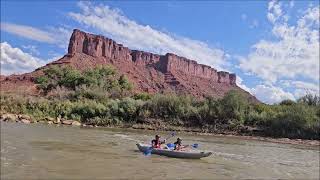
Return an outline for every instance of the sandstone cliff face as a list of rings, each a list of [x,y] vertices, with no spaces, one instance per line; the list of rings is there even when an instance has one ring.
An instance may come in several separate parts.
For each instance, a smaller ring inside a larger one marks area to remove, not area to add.
[[[199,64],[196,61],[187,59],[188,58],[181,57],[171,53],[169,53],[165,55],[165,71],[174,72],[180,71],[189,75],[199,77],[211,79],[216,82],[218,82],[218,74],[216,69],[210,67],[205,65]],[[230,82],[225,82],[228,83]]]
[[[135,62],[136,65],[143,66],[157,64],[160,60],[161,56],[160,55],[147,52],[140,51],[136,50],[132,50],[131,53],[132,58],[131,58],[133,62]]]
[[[123,45],[119,44],[112,40],[104,37],[90,34],[82,32],[82,31],[75,29],[70,39],[70,41],[68,49],[68,53],[69,55],[73,55],[76,53],[82,53],[95,57],[106,57],[116,59],[126,60],[130,60],[131,61],[132,56],[130,55],[131,51],[131,50],[126,47],[123,47]]]
[[[197,63],[196,61],[181,57],[171,53],[167,53],[166,55],[161,55],[135,50],[131,50],[123,45],[119,44],[112,40],[104,37],[90,34],[83,32],[79,30],[74,30],[69,43],[68,54],[72,56],[76,53],[83,53],[95,57],[102,57],[124,61],[132,61],[139,66],[143,66],[152,65],[164,73],[168,73],[169,72],[173,74],[177,73],[178,71],[184,73],[189,76],[192,76],[210,79],[215,82],[233,85],[235,85],[236,79],[236,74],[230,74],[227,72],[217,72],[217,70],[209,66]]]
[[[117,68],[120,74],[124,74],[134,83],[135,91],[140,92],[156,93],[173,92],[185,94],[190,94],[197,97],[211,96],[220,97],[230,90],[237,90],[243,92],[253,99],[256,99],[236,85],[236,75],[221,71],[220,72],[210,66],[199,64],[195,61],[170,53],[162,55],[136,50],[132,50],[112,40],[99,35],[94,35],[75,29],[70,39],[68,53],[62,58],[36,70],[37,71],[16,76],[1,77],[1,91],[10,87],[18,86],[22,89],[34,81],[34,77],[39,76],[43,68],[53,65],[57,65],[62,66],[67,64],[81,70],[105,64],[110,64]]]

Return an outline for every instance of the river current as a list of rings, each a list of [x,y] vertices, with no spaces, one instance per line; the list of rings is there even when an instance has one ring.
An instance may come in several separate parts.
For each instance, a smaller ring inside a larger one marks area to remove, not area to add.
[[[9,123],[1,122],[1,179],[117,179],[121,178],[130,179],[174,179],[178,178],[199,179],[257,178],[264,179],[319,179],[319,147],[311,146],[282,144],[252,140],[242,140],[238,138],[192,135],[178,132],[177,136],[183,139],[184,144],[198,143],[200,149],[214,152],[212,156],[199,160],[178,159],[165,157],[156,155],[146,156],[137,150],[136,142],[149,142],[157,132],[150,131],[107,128],[86,128],[38,124]],[[158,132],[163,138],[170,133]],[[169,140],[174,141],[175,137]]]

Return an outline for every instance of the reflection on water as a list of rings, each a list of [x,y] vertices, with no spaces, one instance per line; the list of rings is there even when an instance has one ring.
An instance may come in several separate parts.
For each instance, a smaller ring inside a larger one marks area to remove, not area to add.
[[[151,131],[144,131],[100,128],[96,129],[61,126],[61,127],[36,124],[29,125],[8,123],[1,123],[1,179],[20,179],[24,178],[41,179],[71,179],[124,178],[146,179],[153,178],[167,179],[178,178],[205,179],[212,178],[291,178],[302,179],[319,178],[319,149],[315,147],[271,143],[267,142],[243,140],[227,137],[196,136],[185,134],[178,134],[186,144],[199,143],[201,149],[213,151],[213,156],[199,160],[175,159],[155,155],[145,156],[136,149],[136,142],[149,142],[155,133]],[[162,132],[163,138],[167,135]]]

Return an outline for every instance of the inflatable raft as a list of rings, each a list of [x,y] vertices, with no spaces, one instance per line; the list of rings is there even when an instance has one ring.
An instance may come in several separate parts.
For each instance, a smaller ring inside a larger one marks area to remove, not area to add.
[[[178,158],[194,159],[198,159],[210,156],[213,153],[211,152],[205,152],[203,151],[190,149],[182,151],[180,149],[179,151],[167,149],[157,148],[151,148],[151,146],[147,144],[144,144],[138,143],[137,146],[140,151],[143,152],[151,151],[151,154],[163,155],[164,156]]]

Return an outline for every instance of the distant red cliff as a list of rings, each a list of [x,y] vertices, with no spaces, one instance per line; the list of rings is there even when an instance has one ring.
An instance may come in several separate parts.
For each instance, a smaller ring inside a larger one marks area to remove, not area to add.
[[[189,75],[194,76],[205,78],[209,78],[216,82],[223,83],[228,83],[235,86],[236,78],[236,74],[230,74],[227,72],[217,72],[217,70],[206,65],[198,64],[196,61],[181,57],[171,53],[167,53],[166,55],[161,55],[135,50],[131,50],[123,45],[119,44],[112,40],[104,37],[85,33],[79,30],[75,30],[71,37],[68,50],[68,54],[73,55],[76,53],[83,53],[97,58],[102,57],[121,60],[124,61],[133,61],[137,65],[141,66],[152,65],[157,65],[157,69],[165,73],[169,72],[174,73],[178,71],[185,73]]]
[[[15,82],[17,86],[22,86],[25,81],[33,81],[33,77],[38,75],[42,69],[52,65],[63,65],[67,64],[81,70],[105,64],[110,64],[117,68],[119,73],[127,75],[130,80],[134,83],[136,92],[142,91],[152,93],[174,92],[193,95],[197,97],[211,96],[220,97],[230,90],[238,90],[243,92],[254,99],[251,95],[240,88],[236,84],[236,75],[231,73],[217,70],[207,65],[199,64],[195,61],[170,53],[164,55],[160,55],[136,50],[132,50],[104,36],[91,34],[75,29],[70,39],[68,53],[62,58],[56,61],[50,63],[45,66],[40,68],[33,72],[20,75],[14,75],[7,77],[1,77],[1,90],[7,90],[6,86],[11,82]]]

